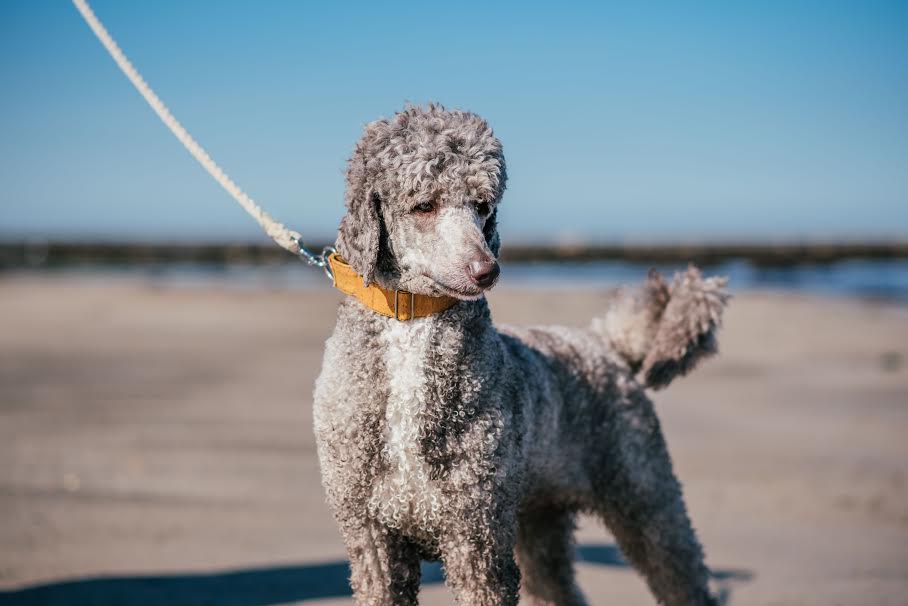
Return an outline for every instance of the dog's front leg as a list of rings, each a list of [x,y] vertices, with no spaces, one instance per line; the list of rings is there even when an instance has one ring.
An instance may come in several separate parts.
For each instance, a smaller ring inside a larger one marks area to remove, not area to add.
[[[416,547],[407,539],[395,531],[373,520],[369,520],[346,528],[344,533],[351,567],[351,584],[357,606],[405,606],[416,605],[420,581],[420,558]]]
[[[441,557],[444,565],[446,581],[453,593],[459,606],[512,606],[517,604],[520,575],[514,556],[515,539],[513,515],[510,523],[502,516],[473,511],[466,513],[451,523],[451,527],[441,543]]]

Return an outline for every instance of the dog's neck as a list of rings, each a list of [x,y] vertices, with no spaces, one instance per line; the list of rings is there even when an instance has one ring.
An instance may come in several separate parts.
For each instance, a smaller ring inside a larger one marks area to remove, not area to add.
[[[353,297],[348,297],[341,307],[338,316],[338,327],[344,326],[346,334],[355,335],[354,340],[359,343],[357,347],[364,351],[384,351],[388,345],[387,335],[406,336],[407,340],[416,347],[417,342],[424,356],[454,358],[470,355],[480,346],[481,336],[493,327],[488,304],[485,298],[469,301],[458,301],[449,308],[438,313],[402,322],[375,312]]]
[[[408,326],[433,326],[456,332],[476,330],[491,323],[489,307],[485,297],[475,300],[455,300],[445,305],[445,308],[431,313],[421,313],[404,321],[396,320],[393,313],[378,312],[367,305],[358,297],[348,296],[338,321],[352,321],[369,324],[372,329],[369,333],[380,332],[397,324]],[[401,307],[404,297],[410,296],[401,293]]]

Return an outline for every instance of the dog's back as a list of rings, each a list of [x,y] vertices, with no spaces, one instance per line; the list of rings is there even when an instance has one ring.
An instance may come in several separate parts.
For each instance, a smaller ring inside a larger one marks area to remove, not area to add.
[[[665,387],[676,377],[690,371],[698,361],[717,351],[715,334],[727,296],[720,278],[703,279],[694,267],[676,275],[671,286],[653,271],[637,294],[622,292],[603,317],[595,319],[589,329],[554,326],[522,327],[503,325],[497,327],[514,363],[512,370],[524,396],[514,404],[521,412],[526,426],[527,450],[528,499],[573,504],[585,509],[597,498],[594,475],[605,473],[615,455],[611,447],[622,442],[617,433],[631,416],[639,424],[658,424],[644,389]]]

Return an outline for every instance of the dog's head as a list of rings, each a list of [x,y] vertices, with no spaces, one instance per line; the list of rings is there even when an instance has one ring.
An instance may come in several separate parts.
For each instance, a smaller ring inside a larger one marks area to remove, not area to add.
[[[499,274],[497,259],[499,244],[495,211],[505,188],[506,174],[501,144],[483,118],[465,111],[450,111],[436,104],[426,108],[408,107],[391,118],[367,124],[347,167],[346,214],[340,225],[337,243],[340,254],[368,283],[375,281],[382,287],[429,295],[447,295],[463,299],[474,299],[493,286]]]

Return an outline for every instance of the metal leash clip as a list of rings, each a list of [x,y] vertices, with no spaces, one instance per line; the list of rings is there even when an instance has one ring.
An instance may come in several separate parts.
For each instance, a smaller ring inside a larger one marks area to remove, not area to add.
[[[335,246],[325,246],[318,255],[308,249],[300,238],[295,237],[291,239],[297,247],[299,256],[309,265],[322,268],[328,278],[334,281],[334,277],[328,259],[330,255],[336,253]]]

